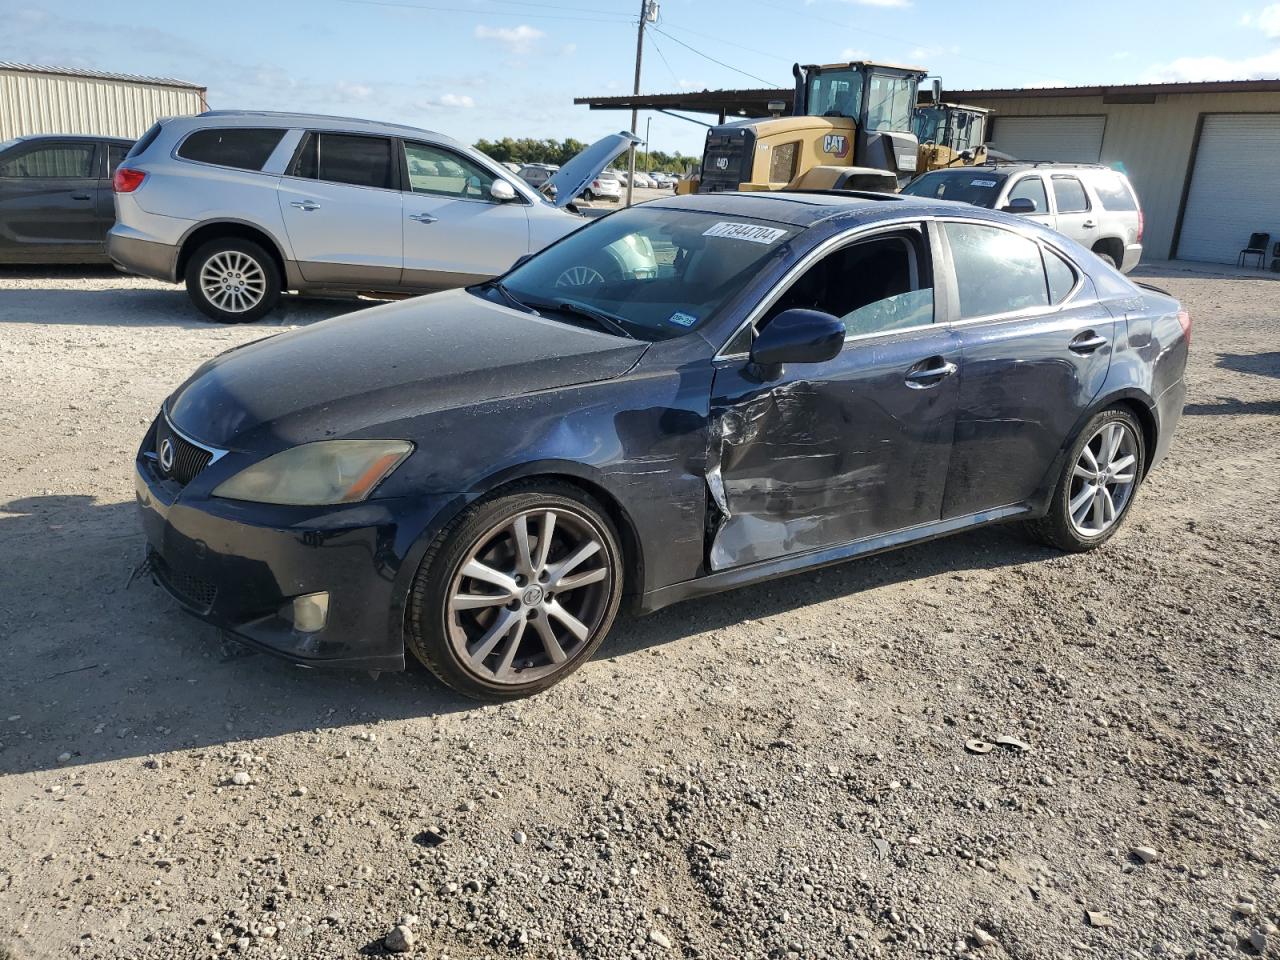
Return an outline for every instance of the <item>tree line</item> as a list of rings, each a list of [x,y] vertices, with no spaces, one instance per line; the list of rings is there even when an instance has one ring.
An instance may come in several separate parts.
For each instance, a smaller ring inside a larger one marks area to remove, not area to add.
[[[509,137],[493,141],[481,139],[474,144],[475,148],[498,162],[529,163],[540,163],[562,165],[585,148],[586,144],[574,138],[567,138],[563,140],[523,138],[516,139]],[[695,168],[700,164],[700,158],[654,150],[647,156],[645,151],[637,151],[636,166],[638,170],[679,174]],[[616,161],[620,168],[625,162],[625,156]]]

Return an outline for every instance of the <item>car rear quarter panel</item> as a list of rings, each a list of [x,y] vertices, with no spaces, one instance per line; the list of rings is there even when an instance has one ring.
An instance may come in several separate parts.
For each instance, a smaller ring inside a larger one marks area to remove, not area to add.
[[[1161,293],[1143,290],[1137,294],[1115,304],[1123,308],[1127,343],[1117,354],[1109,384],[1110,395],[1117,397],[1127,393],[1140,398],[1147,406],[1155,426],[1155,445],[1147,451],[1148,469],[1159,463],[1167,453],[1181,415],[1185,394],[1184,374],[1190,347],[1178,318],[1179,302]]]

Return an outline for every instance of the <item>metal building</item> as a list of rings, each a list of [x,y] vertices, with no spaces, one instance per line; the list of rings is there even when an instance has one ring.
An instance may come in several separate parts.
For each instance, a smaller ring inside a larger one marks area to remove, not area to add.
[[[946,96],[995,111],[988,138],[993,146],[1019,158],[1096,162],[1122,166],[1136,187],[1146,218],[1145,257],[1233,263],[1253,232],[1270,232],[1273,243],[1280,240],[1280,79],[1053,88],[948,91]]]
[[[23,64],[0,61],[0,142],[27,134],[85,134],[137,138],[160,117],[195,114],[207,109],[206,88],[180,80],[127,75],[77,69]]]

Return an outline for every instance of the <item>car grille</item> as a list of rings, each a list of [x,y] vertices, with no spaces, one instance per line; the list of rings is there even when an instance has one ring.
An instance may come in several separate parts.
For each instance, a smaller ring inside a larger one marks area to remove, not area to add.
[[[213,461],[214,453],[188,441],[171,428],[166,417],[162,415],[157,419],[154,450],[158,469],[162,476],[185,486]]]
[[[173,570],[158,553],[151,552],[151,566],[155,575],[169,592],[182,603],[200,612],[207,612],[212,608],[217,596],[217,587],[209,581]]]

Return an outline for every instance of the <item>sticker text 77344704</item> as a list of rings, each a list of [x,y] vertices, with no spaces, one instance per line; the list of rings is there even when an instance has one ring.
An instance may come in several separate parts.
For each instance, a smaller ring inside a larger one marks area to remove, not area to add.
[[[789,232],[785,229],[775,228],[744,223],[724,222],[718,222],[705,231],[703,235],[709,237],[718,237],[764,244],[772,244]]]

